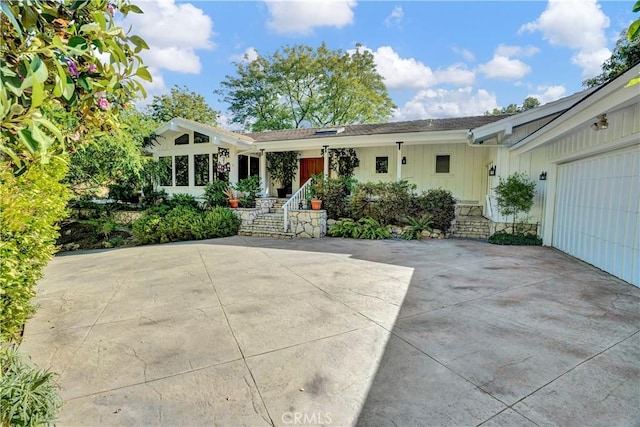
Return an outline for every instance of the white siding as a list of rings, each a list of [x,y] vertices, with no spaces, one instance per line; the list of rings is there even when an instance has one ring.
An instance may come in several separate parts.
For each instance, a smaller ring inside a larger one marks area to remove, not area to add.
[[[640,192],[640,148],[636,146],[630,149],[611,152],[563,164],[558,167],[558,173],[552,245],[566,252],[640,287],[640,232],[639,228]]]

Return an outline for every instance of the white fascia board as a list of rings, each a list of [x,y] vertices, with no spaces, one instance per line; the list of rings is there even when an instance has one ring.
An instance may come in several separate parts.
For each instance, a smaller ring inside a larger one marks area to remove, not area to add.
[[[472,141],[483,140],[493,136],[500,136],[499,141],[511,134],[513,128],[526,123],[532,122],[568,109],[570,108],[590,94],[594,89],[590,89],[569,96],[523,112],[477,128],[471,129],[472,137]]]
[[[403,142],[404,145],[440,144],[453,143],[466,143],[467,130],[455,130],[453,131],[439,131],[398,133],[374,135],[365,135],[333,137],[328,136],[320,138],[268,141],[255,143],[252,148],[257,151],[263,149],[268,152],[279,151],[298,151],[314,149],[321,149],[325,145],[331,148],[362,148],[394,145],[398,142]]]
[[[601,87],[570,109],[561,114],[542,128],[521,140],[508,149],[516,154],[526,153],[544,144],[549,143],[565,135],[580,126],[586,126],[593,122],[597,116],[615,111],[632,104],[640,102],[640,94],[638,89],[634,87],[626,87],[629,80],[640,73],[640,65],[637,65],[619,77]]]
[[[196,131],[212,138],[216,138],[221,142],[240,147],[245,148],[253,146],[253,142],[243,140],[239,138],[235,138],[227,133],[217,132],[209,126],[202,125],[195,122],[189,121],[178,117],[167,122],[154,131],[158,135],[178,133],[182,130],[187,131]]]

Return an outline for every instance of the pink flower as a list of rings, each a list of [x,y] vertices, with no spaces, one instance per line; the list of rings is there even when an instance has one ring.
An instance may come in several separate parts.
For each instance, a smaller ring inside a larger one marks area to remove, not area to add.
[[[103,110],[107,110],[108,109],[110,105],[108,100],[105,98],[100,98],[98,101],[98,107]]]
[[[107,6],[107,10],[110,15],[113,16],[114,16],[115,6],[113,4],[109,3]]]
[[[80,134],[77,130],[72,137],[73,140],[77,142],[78,141],[80,140]]]
[[[79,75],[80,74],[77,68],[76,64],[73,60],[68,58],[66,61],[68,68],[70,74],[77,78]]]
[[[93,74],[97,72],[97,66],[94,64],[90,64],[88,68],[88,72],[91,74]]]

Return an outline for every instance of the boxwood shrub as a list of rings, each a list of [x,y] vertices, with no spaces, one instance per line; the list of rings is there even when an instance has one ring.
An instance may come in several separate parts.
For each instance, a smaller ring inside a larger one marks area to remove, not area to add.
[[[513,234],[502,232],[497,232],[490,236],[488,240],[489,243],[500,245],[515,245],[534,246],[538,246],[542,245],[542,240],[538,237],[534,235],[527,235],[520,233]]]

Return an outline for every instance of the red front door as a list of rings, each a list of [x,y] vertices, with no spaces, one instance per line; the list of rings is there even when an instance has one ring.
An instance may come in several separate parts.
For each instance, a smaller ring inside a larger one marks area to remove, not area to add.
[[[311,176],[317,174],[322,174],[324,171],[324,160],[323,156],[318,158],[306,158],[300,159],[300,186],[304,185]]]

